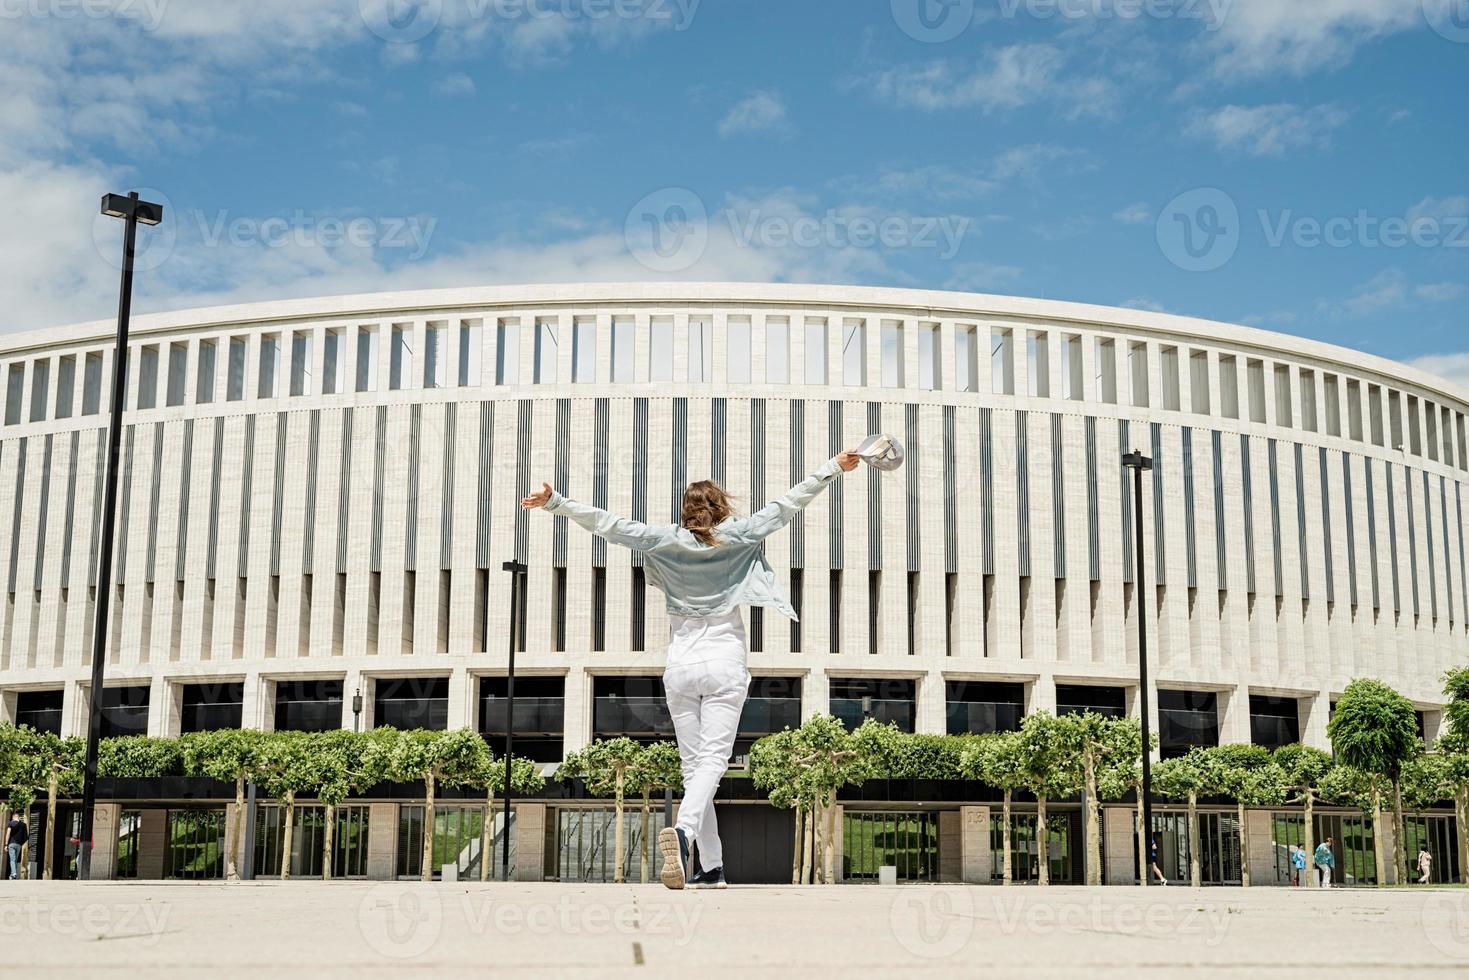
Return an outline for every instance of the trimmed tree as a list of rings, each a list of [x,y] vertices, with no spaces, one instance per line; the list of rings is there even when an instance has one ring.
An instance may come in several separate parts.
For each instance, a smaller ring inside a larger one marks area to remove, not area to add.
[[[431,881],[433,877],[436,793],[438,786],[480,786],[490,752],[482,736],[468,729],[441,731],[420,729],[400,731],[389,728],[381,728],[374,731],[366,764],[384,780],[398,782],[424,782],[425,802],[421,859],[421,881]]]
[[[125,736],[103,739],[99,742],[98,759],[98,776],[105,778],[137,778],[148,779],[182,775],[184,770],[183,757],[183,744],[180,739],[139,736]]]
[[[1044,711],[1026,716],[1019,734],[1021,749],[1021,767],[1026,787],[1033,793],[1037,802],[1036,836],[1039,854],[1038,885],[1049,885],[1048,803],[1051,798],[1074,795],[1080,790],[1081,772],[1077,757],[1071,753],[1064,724]]]
[[[496,799],[504,790],[505,768],[503,761],[493,758],[493,751],[487,753],[486,770],[481,779],[486,791],[486,812],[482,824],[480,881],[488,881],[491,869],[493,842],[493,827]],[[516,797],[534,796],[544,788],[546,781],[539,768],[531,760],[518,756],[512,758],[511,775],[511,788]],[[508,819],[504,833],[510,833]]]
[[[1216,777],[1212,760],[1204,749],[1193,748],[1186,755],[1161,761],[1152,770],[1153,786],[1160,794],[1171,799],[1186,801],[1189,844],[1190,883],[1194,888],[1202,885],[1199,846],[1198,798],[1215,791]],[[1152,828],[1145,828],[1147,834],[1139,840],[1144,865],[1143,874],[1150,874],[1147,857],[1151,852]]]
[[[1418,731],[1415,710],[1411,702],[1386,684],[1372,679],[1360,678],[1350,683],[1339,700],[1327,730],[1336,755],[1343,764],[1382,777],[1388,781],[1394,817],[1395,860],[1393,864],[1396,882],[1406,881],[1407,872],[1403,849],[1404,831],[1401,786],[1402,767],[1424,750]]]
[[[186,734],[180,738],[183,767],[186,775],[211,778],[235,784],[235,818],[231,825],[226,855],[227,881],[238,881],[241,829],[244,822],[246,783],[258,781],[259,752],[265,734],[253,729],[222,729],[213,731]]]
[[[1357,807],[1371,821],[1374,849],[1374,859],[1378,885],[1385,882],[1386,857],[1382,829],[1383,799],[1392,792],[1392,782],[1381,774],[1338,763],[1322,780],[1321,790],[1323,798],[1331,802]]]
[[[255,780],[265,791],[266,795],[277,800],[280,805],[283,830],[279,876],[283,881],[289,879],[293,844],[295,799],[298,793],[309,792],[320,785],[318,770],[308,733],[291,731],[269,733],[261,738],[255,761]]]
[[[315,791],[323,807],[324,830],[322,837],[322,879],[330,880],[333,873],[332,865],[336,824],[336,808],[350,795],[364,792],[384,779],[385,754],[373,750],[375,740],[392,736],[379,734],[380,730],[362,734],[344,730],[332,730],[310,734],[309,741],[313,760],[312,771],[316,781]]]
[[[1314,809],[1317,802],[1323,800],[1322,785],[1335,763],[1328,752],[1296,743],[1279,747],[1273,753],[1274,761],[1282,769],[1287,795],[1286,803],[1302,805],[1304,809],[1303,830],[1303,846],[1309,860],[1315,849]]]
[[[1215,777],[1219,789],[1236,801],[1242,887],[1250,887],[1251,873],[1248,842],[1247,809],[1251,807],[1279,806],[1284,800],[1288,791],[1288,780],[1285,772],[1274,760],[1270,751],[1262,746],[1250,744],[1231,744],[1208,750],[1215,762]]]
[[[85,741],[75,737],[63,739],[49,732],[37,732],[30,728],[5,726],[4,740],[15,754],[8,780],[10,786],[9,805],[12,810],[28,811],[40,794],[44,793],[47,801],[46,809],[47,845],[44,853],[42,880],[52,880],[54,873],[54,865],[57,799],[61,795],[73,796],[82,789]]]
[[[1001,791],[1002,797],[1001,832],[1002,854],[1002,884],[1009,887],[1013,882],[1011,812],[1014,792],[1027,786],[1020,735],[1016,731],[981,735],[961,754],[961,770],[965,778],[974,779]]]
[[[767,793],[770,803],[778,809],[793,809],[793,854],[791,884],[805,884],[810,866],[810,853],[806,846],[807,836],[806,820],[808,803],[800,793],[797,783],[799,768],[796,763],[799,746],[795,730],[787,728],[780,732],[763,737],[752,746],[749,758],[749,769],[752,782],[759,789]]]
[[[628,788],[628,775],[642,751],[642,747],[630,738],[620,737],[615,739],[594,741],[581,750],[568,756],[557,771],[558,778],[582,778],[588,792],[595,796],[614,798],[614,882],[625,882],[625,799]]]
[[[1054,721],[1061,752],[1074,760],[1080,774],[1080,789],[1086,798],[1083,813],[1087,884],[1100,885],[1102,881],[1101,822],[1101,800],[1104,790],[1117,792],[1120,780],[1113,775],[1128,772],[1140,759],[1141,744],[1140,725],[1127,719],[1111,719],[1090,711],[1060,716]]]
[[[1143,830],[1144,814],[1142,784],[1142,740],[1140,719],[1135,718],[1114,719],[1108,735],[1114,744],[1108,763],[1100,770],[1098,780],[1098,796],[1106,800],[1120,800],[1130,792],[1135,794],[1134,829],[1137,840],[1146,840]],[[1158,734],[1153,731],[1150,735],[1151,748],[1157,748]]]
[[[836,795],[843,786],[862,783],[870,775],[870,760],[858,742],[839,720],[830,715],[818,714],[808,719],[797,732],[797,765],[800,771],[796,781],[801,792],[810,800],[814,835],[813,846],[819,857],[822,883],[834,883],[834,855]]]
[[[649,879],[649,840],[652,794],[667,789],[679,791],[683,786],[680,754],[676,742],[661,741],[645,746],[629,772],[629,784],[641,794],[640,861],[640,882],[646,884]]]

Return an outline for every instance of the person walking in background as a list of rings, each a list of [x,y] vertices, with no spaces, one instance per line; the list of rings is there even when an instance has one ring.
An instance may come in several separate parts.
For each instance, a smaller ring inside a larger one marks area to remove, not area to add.
[[[1160,884],[1165,886],[1168,884],[1168,880],[1161,869],[1159,863],[1159,850],[1157,840],[1155,836],[1151,841],[1150,846],[1150,870]]]
[[[1425,847],[1421,847],[1417,857],[1417,864],[1420,874],[1419,883],[1429,883],[1431,880],[1432,860],[1432,856]]]
[[[1335,840],[1331,837],[1327,837],[1316,849],[1314,855],[1314,864],[1316,869],[1319,888],[1331,888],[1335,862],[1333,846]]]
[[[19,876],[22,849],[28,839],[28,828],[18,815],[13,813],[7,826],[6,841],[6,852],[9,865],[7,877],[11,880],[17,880]]]
[[[565,517],[606,540],[643,553],[648,582],[665,593],[671,632],[663,683],[680,753],[684,792],[676,825],[659,832],[659,847],[665,861],[659,877],[668,889],[725,887],[722,849],[712,799],[728,766],[744,701],[748,693],[747,640],[740,605],[770,606],[793,621],[798,618],[762,552],[763,541],[782,528],[843,473],[853,471],[865,457],[847,451],[831,459],[787,493],[746,518],[735,517],[730,496],[714,481],[699,481],[685,488],[679,524],[655,526],[617,516],[558,494],[548,483],[522,500],[521,506]],[[690,848],[697,845],[699,871],[691,874]]]
[[[1306,854],[1302,846],[1290,845],[1290,859],[1292,870],[1292,886],[1300,886],[1302,877],[1307,867]]]

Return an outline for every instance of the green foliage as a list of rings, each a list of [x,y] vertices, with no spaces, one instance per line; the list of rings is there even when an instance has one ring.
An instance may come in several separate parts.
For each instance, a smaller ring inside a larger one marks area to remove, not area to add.
[[[792,809],[801,802],[797,785],[799,767],[796,762],[799,740],[796,730],[787,728],[777,733],[763,737],[755,742],[751,749],[748,767],[751,780],[757,788],[767,793],[771,804],[782,809]]]
[[[1403,765],[1422,751],[1413,704],[1386,684],[1372,679],[1360,678],[1350,683],[1339,700],[1334,714],[1328,726],[1328,733],[1336,755],[1344,765],[1394,779]]]
[[[1163,760],[1151,769],[1153,790],[1166,797],[1178,800],[1207,795],[1213,791],[1217,781],[1213,761],[1204,749],[1193,748],[1186,755]]]
[[[1460,752],[1469,747],[1469,666],[1449,670],[1444,676],[1444,692],[1447,701],[1444,712],[1444,724],[1445,734],[1453,739]]]
[[[1322,750],[1295,743],[1277,748],[1273,754],[1274,761],[1281,769],[1289,789],[1295,792],[1300,800],[1304,801],[1304,795],[1318,791],[1320,785],[1335,764],[1330,754]]]
[[[1445,800],[1451,800],[1460,786],[1464,784],[1464,777],[1469,775],[1469,758],[1458,754],[1450,755],[1435,752],[1418,756],[1407,764],[1402,771],[1402,790],[1404,801],[1411,809],[1428,809]]]
[[[1131,718],[1109,719],[1103,733],[1104,745],[1102,759],[1097,775],[1097,787],[1099,798],[1106,800],[1118,800],[1141,784],[1142,738],[1140,719]],[[1157,738],[1154,732],[1151,740],[1156,747]]]
[[[639,792],[650,794],[668,789],[678,791],[682,789],[682,771],[681,758],[676,742],[660,741],[643,747],[628,773],[628,782]]]
[[[1323,799],[1336,804],[1355,807],[1370,815],[1391,792],[1391,782],[1383,775],[1346,765],[1339,764],[1330,770],[1322,780],[1321,791]]]
[[[892,733],[884,731],[888,726],[871,727],[860,737],[855,733],[849,733],[841,722],[831,715],[820,714],[811,716],[799,729],[788,729],[757,741],[750,756],[751,777],[757,787],[767,792],[773,805],[784,808],[810,806],[815,802],[826,801],[831,794],[850,784],[858,784],[879,774],[874,759],[874,742],[883,741],[897,745]]]
[[[182,742],[178,739],[136,736],[101,739],[98,749],[98,775],[102,777],[127,778],[157,778],[182,775],[184,771]]]
[[[1081,790],[1082,773],[1078,758],[1069,743],[1066,723],[1044,712],[1037,712],[1025,717],[1019,734],[1020,756],[1020,769],[1025,787],[1038,797],[1054,798],[1074,795]]]
[[[255,758],[254,778],[268,796],[277,799],[293,799],[296,794],[310,791],[316,788],[320,781],[314,759],[309,734],[301,732],[288,731],[271,733],[260,742]]]
[[[184,772],[188,775],[216,779],[233,783],[239,780],[257,781],[255,772],[262,743],[269,735],[253,729],[221,729],[212,731],[185,734],[180,739]]]
[[[546,781],[540,770],[531,760],[517,756],[512,759],[511,771],[512,793],[517,796],[530,796],[538,793],[544,789]],[[505,770],[504,761],[491,758],[484,780],[487,792],[492,795],[498,795],[503,792]]]
[[[337,806],[350,795],[363,792],[384,779],[385,754],[376,750],[377,744],[398,734],[391,729],[380,729],[364,735],[344,730],[335,730],[309,734],[307,747],[312,757],[310,768],[316,794],[325,806]]]
[[[620,737],[612,739],[594,741],[580,751],[568,755],[557,772],[558,778],[582,778],[588,792],[595,796],[606,797],[617,795],[620,775],[623,793],[628,791],[627,773],[636,763],[643,748],[630,738]]]
[[[978,736],[961,752],[960,771],[965,778],[977,780],[1002,791],[1024,789],[1027,785],[1027,775],[1023,761],[1024,747],[1019,732],[1002,732]]]
[[[1228,796],[1244,807],[1278,806],[1284,802],[1290,786],[1285,770],[1277,763],[1268,749],[1254,744],[1229,744],[1206,750],[1211,768],[1213,791]]]
[[[401,731],[385,727],[372,731],[363,764],[381,779],[396,782],[433,781],[436,785],[459,786],[483,786],[484,775],[491,755],[488,746],[479,734],[468,729],[441,731],[420,729]]]
[[[868,719],[853,732],[853,739],[858,749],[866,755],[870,765],[872,778],[893,779],[962,779],[961,760],[966,745],[978,737],[906,733],[891,724]]]

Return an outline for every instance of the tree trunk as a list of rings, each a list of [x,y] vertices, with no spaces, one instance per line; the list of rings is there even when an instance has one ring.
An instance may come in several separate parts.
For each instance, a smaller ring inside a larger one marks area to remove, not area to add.
[[[284,824],[280,870],[280,877],[282,881],[289,880],[293,839],[294,791],[285,794],[281,804],[282,818]]]
[[[1246,820],[1246,812],[1244,804],[1237,804],[1238,835],[1241,865],[1241,887],[1250,887],[1250,872],[1248,838]]]
[[[824,846],[823,838],[824,832],[824,794],[813,797],[812,812],[812,856],[811,860],[813,884],[825,884],[823,873],[822,856]]]
[[[240,879],[238,868],[239,862],[239,850],[243,824],[245,817],[245,781],[243,775],[236,777],[235,819],[231,828],[227,849],[226,879],[237,883]]]
[[[1144,802],[1141,783],[1137,783],[1135,787],[1136,797],[1136,812],[1134,818],[1136,839],[1138,843],[1138,849],[1140,868],[1139,884],[1144,885],[1144,879],[1151,881],[1152,870],[1151,865],[1151,828],[1144,828],[1145,815]]]
[[[1314,804],[1314,795],[1308,787],[1304,792],[1304,827],[1303,836],[1306,866],[1305,875],[1309,880],[1302,885],[1307,887],[1314,887],[1315,883],[1314,862],[1314,820],[1313,816]]]
[[[1406,830],[1401,791],[1401,776],[1395,776],[1392,783],[1393,794],[1394,846],[1394,862],[1396,881],[1400,884],[1409,883],[1406,849]]]
[[[836,810],[835,801],[837,790],[833,787],[829,792],[828,800],[825,806],[826,830],[824,844],[824,858],[823,862],[824,876],[826,883],[830,884],[836,881],[834,874],[834,852],[835,818]]]
[[[42,880],[52,880],[55,845],[57,838],[56,814],[58,789],[58,776],[53,766],[48,777],[47,799],[46,837]]]
[[[640,881],[644,884],[648,883],[649,877],[649,843],[648,839],[650,824],[650,789],[645,788],[642,794],[640,850]]]
[[[425,799],[421,854],[421,881],[432,881],[434,870],[433,866],[434,856],[433,850],[434,838],[436,783],[436,771],[430,770],[425,777]]]
[[[323,811],[324,825],[323,829],[322,880],[327,881],[331,880],[333,871],[332,864],[336,809],[335,805],[323,805]]]
[[[814,800],[813,803],[803,808],[805,814],[802,826],[800,884],[811,884],[813,867],[812,854],[814,844],[815,822]]]
[[[1084,831],[1087,860],[1087,885],[1101,885],[1102,867],[1101,842],[1099,827],[1101,813],[1097,793],[1095,774],[1095,762],[1089,752],[1084,759],[1086,802],[1084,813]]]
[[[1372,796],[1372,823],[1374,843],[1374,856],[1377,885],[1380,886],[1386,883],[1386,866],[1384,844],[1382,836],[1381,805],[1380,791],[1374,790]]]
[[[1047,834],[1047,800],[1045,795],[1041,794],[1036,796],[1038,805],[1036,833],[1038,848],[1038,884],[1042,886],[1049,886],[1049,860]]]
[[[1199,817],[1197,805],[1197,793],[1190,792],[1188,798],[1189,852],[1190,874],[1191,886],[1197,888],[1202,886],[1201,874],[1200,839]]]
[[[480,881],[485,882],[489,880],[494,848],[493,827],[495,812],[495,802],[492,791],[487,788],[487,793],[485,813],[482,823],[480,866]]]
[[[798,803],[793,809],[794,838],[793,843],[793,855],[791,881],[793,885],[801,883],[801,856],[803,839],[804,813],[803,809]]]
[[[625,772],[619,768],[616,775],[615,786],[615,810],[614,814],[615,834],[614,882],[621,883],[625,881],[624,826]]]
[[[1011,814],[1012,790],[1007,788],[1003,791],[1002,814],[1002,886],[1009,886],[1013,884],[1012,859]]]
[[[1460,881],[1469,880],[1469,787],[1460,787],[1455,794],[1459,831],[1457,835],[1458,839]]]

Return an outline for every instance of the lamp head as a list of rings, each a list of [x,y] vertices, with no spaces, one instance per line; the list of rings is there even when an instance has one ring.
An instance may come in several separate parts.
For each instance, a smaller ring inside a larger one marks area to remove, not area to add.
[[[140,200],[135,192],[129,195],[107,194],[101,198],[101,213],[106,216],[123,219],[134,217],[141,224],[155,226],[162,222],[164,209],[161,204]]]

